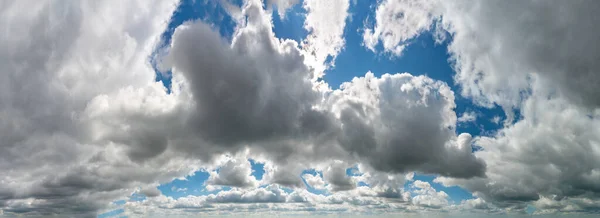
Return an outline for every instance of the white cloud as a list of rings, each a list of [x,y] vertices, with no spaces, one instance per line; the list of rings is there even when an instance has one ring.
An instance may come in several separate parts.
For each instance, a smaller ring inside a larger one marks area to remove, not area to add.
[[[267,0],[267,6],[269,7],[273,6],[273,5],[277,7],[278,14],[280,17],[281,18],[285,19],[287,13],[289,9],[300,2],[300,0]]]
[[[377,7],[375,15],[375,24],[373,28],[365,27],[363,35],[363,42],[366,47],[374,52],[376,51],[376,47],[381,43],[384,51],[396,56],[400,56],[410,40],[416,37],[425,31],[430,29],[436,16],[433,12],[435,1],[388,0],[384,0]]]
[[[343,36],[348,14],[349,4],[349,0],[330,0],[326,1],[316,0],[305,0],[303,6],[307,12],[304,28],[310,33],[303,42],[302,47],[306,54],[308,66],[315,68],[316,77],[322,77],[325,70],[330,67],[334,66],[336,57],[344,47],[345,41]]]
[[[491,123],[492,122],[496,124],[499,124],[501,120],[501,117],[499,116],[495,116],[491,119]]]
[[[327,187],[325,187],[325,182],[322,177],[321,174],[311,175],[313,174],[303,174],[302,177],[308,185],[312,188],[319,190],[323,190]]]
[[[477,117],[477,115],[476,113],[472,111],[467,111],[469,112],[464,112],[457,120],[459,123],[472,122],[476,121]]]
[[[419,180],[415,180],[412,185],[416,189],[412,192],[416,195],[412,199],[412,203],[418,206],[433,208],[441,208],[446,206],[449,204],[448,201],[449,196],[443,191],[438,191],[433,188],[429,183]]]

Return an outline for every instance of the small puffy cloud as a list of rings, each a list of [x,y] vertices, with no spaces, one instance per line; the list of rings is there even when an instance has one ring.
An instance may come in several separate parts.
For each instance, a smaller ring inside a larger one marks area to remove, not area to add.
[[[326,187],[325,181],[323,179],[321,174],[317,173],[316,175],[310,174],[306,174],[302,175],[302,177],[307,184],[312,188],[319,190],[324,190]]]
[[[144,188],[139,191],[140,194],[142,194],[147,197],[154,197],[158,196],[162,194],[160,190],[155,186],[149,186],[145,188]]]
[[[238,155],[233,157],[228,157],[226,161],[221,165],[217,166],[217,170],[211,171],[208,179],[205,183],[208,185],[217,186],[242,187],[240,188],[249,187],[255,187],[259,184],[255,177],[251,175],[252,173],[251,165],[245,155]]]
[[[501,118],[500,116],[495,116],[491,119],[491,123],[492,122],[496,124],[500,124]]]
[[[429,30],[434,22],[435,14],[431,12],[434,8],[433,1],[390,0],[385,0],[378,5],[375,14],[375,23],[373,28],[365,27],[363,35],[363,40],[364,46],[374,52],[376,51],[376,46],[381,44],[385,52],[389,53],[395,56],[400,56],[410,40],[416,37],[425,31]]]
[[[438,209],[448,205],[448,200],[449,196],[443,191],[437,191],[427,182],[417,180],[412,183],[412,187],[416,189],[412,192],[416,195],[412,199],[412,203],[418,206],[433,208]]]
[[[331,192],[352,190],[352,189],[356,188],[356,181],[351,177],[347,175],[346,170],[349,166],[341,161],[333,161],[323,172],[323,177],[325,181],[329,184],[328,187]]]
[[[267,7],[270,8],[274,6],[277,8],[278,13],[279,17],[285,19],[286,15],[286,13],[288,10],[289,9],[300,2],[300,0],[267,0],[266,3]]]
[[[469,112],[465,112],[456,120],[460,123],[472,122],[476,121],[477,117],[477,115],[476,113],[472,111],[467,111]]]

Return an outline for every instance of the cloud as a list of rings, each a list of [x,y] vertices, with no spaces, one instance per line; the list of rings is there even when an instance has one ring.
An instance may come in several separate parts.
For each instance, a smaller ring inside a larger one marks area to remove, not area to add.
[[[286,14],[286,13],[291,7],[300,2],[300,0],[267,0],[267,2],[266,4],[269,8],[273,6],[273,5],[277,7],[278,14],[281,18],[285,18]]]
[[[301,176],[307,184],[312,188],[319,190],[323,190],[327,187],[324,186],[326,185],[325,182],[322,177],[321,174],[314,175],[310,174],[305,174]]]
[[[253,154],[265,155],[274,162],[267,166],[266,181],[297,188],[303,185],[299,177],[303,169],[311,168],[308,159],[318,163],[332,157],[350,161],[355,158],[347,154],[355,153],[382,171],[404,172],[414,170],[460,177],[482,176],[484,166],[470,154],[469,144],[456,144],[457,138],[452,130],[456,124],[453,93],[446,84],[423,77],[414,77],[408,74],[385,75],[381,78],[375,78],[371,73],[343,85],[342,89],[329,92],[319,92],[313,89],[310,79],[311,69],[303,63],[304,56],[295,41],[275,39],[269,17],[258,2],[250,1],[242,10],[248,21],[239,25],[230,45],[206,24],[200,22],[190,23],[175,30],[169,56],[172,61],[175,75],[180,73],[186,80],[193,97],[193,111],[185,129],[199,135],[204,144],[176,144],[176,149],[205,156],[224,151],[235,151],[247,145]],[[362,108],[374,108],[373,118],[360,115]],[[364,153],[369,146],[377,146],[373,153]],[[406,143],[422,138],[428,138],[419,143]],[[392,148],[405,152],[386,152]],[[396,114],[408,114],[403,117]]]
[[[416,198],[403,189],[404,182],[414,172],[443,175],[437,180],[446,185],[458,185],[474,192],[477,199],[463,202],[461,208],[491,211],[495,208],[520,210],[529,203],[540,207],[540,213],[597,211],[599,170],[597,92],[594,88],[597,68],[592,13],[598,5],[577,3],[539,5],[535,2],[477,2],[472,4],[390,1],[378,5],[374,27],[365,29],[364,45],[373,50],[381,43],[385,52],[400,56],[404,46],[421,33],[435,26],[451,34],[449,50],[457,70],[456,80],[463,89],[461,95],[472,98],[480,105],[498,104],[508,109],[518,107],[523,119],[498,131],[497,135],[474,137],[465,133],[456,133],[456,123],[471,120],[468,114],[456,118],[454,93],[446,83],[405,73],[376,76],[371,73],[355,78],[336,90],[316,90],[313,76],[320,71],[306,62],[307,58],[315,58],[319,64],[330,66],[344,46],[344,33],[348,2],[322,7],[321,2],[306,1],[304,6],[309,12],[305,26],[311,33],[304,43],[275,38],[270,12],[265,10],[260,0],[246,1],[234,16],[239,16],[231,42],[224,39],[211,25],[199,20],[188,22],[176,29],[164,63],[173,73],[171,92],[155,81],[155,72],[148,62],[176,6],[175,2],[126,2],[115,8],[113,2],[76,2],[65,4],[18,1],[3,5],[0,27],[8,31],[0,41],[0,62],[4,79],[0,81],[0,173],[0,211],[5,214],[48,216],[56,214],[81,217],[93,216],[112,201],[137,191],[150,197],[140,202],[127,202],[128,214],[146,214],[171,209],[175,211],[253,211],[270,210],[363,212],[369,210],[389,212],[423,207],[442,210],[449,208],[446,193],[436,191],[427,183],[415,180]],[[210,195],[173,199],[161,195],[155,186],[202,168],[211,170],[206,190],[222,186],[235,187]],[[248,157],[263,159],[266,174],[260,182],[252,176]],[[313,188],[331,188],[331,196],[318,195],[305,191],[302,177]],[[359,165],[360,175],[346,176],[346,167]],[[301,175],[305,169],[319,169],[323,176]],[[218,159],[224,155],[247,150],[246,156]],[[482,146],[482,150],[472,154],[471,144]],[[562,16],[545,16],[547,9]],[[520,22],[509,22],[506,17],[518,17]],[[572,29],[590,33],[573,35]],[[276,1],[288,8],[287,1]],[[369,185],[356,187],[357,181]],[[26,9],[32,13],[14,13]]]
[[[376,47],[381,43],[384,52],[389,53],[395,56],[400,56],[405,48],[410,42],[410,40],[431,28],[437,15],[431,12],[435,6],[433,1],[415,1],[405,0],[395,1],[387,0],[380,3],[377,7],[375,14],[375,23],[374,27],[369,27],[369,23],[366,24],[363,34],[363,42],[365,47],[376,53]]]
[[[303,6],[307,12],[304,28],[310,33],[303,42],[302,47],[303,51],[307,54],[307,64],[315,69],[316,77],[322,77],[325,70],[334,66],[336,57],[344,47],[345,41],[343,36],[347,18],[349,14],[348,12],[349,6],[349,0],[333,0],[329,1],[309,0],[305,0]]]
[[[477,118],[477,114],[475,112],[471,111],[467,112],[465,112],[456,120],[460,123],[470,122],[474,122]],[[500,121],[496,122],[497,123]]]
[[[595,202],[598,198],[597,176],[599,171],[597,160],[600,155],[598,151],[597,113],[599,92],[594,87],[599,79],[596,46],[599,32],[592,28],[593,22],[599,18],[595,15],[600,5],[592,1],[581,1],[570,5],[564,2],[514,1],[491,2],[487,1],[468,2],[464,1],[430,1],[418,4],[403,4],[396,1],[383,1],[378,7],[376,25],[402,26],[409,24],[406,20],[425,25],[410,25],[418,30],[395,34],[403,37],[381,39],[385,49],[404,46],[406,40],[418,36],[421,31],[431,30],[435,35],[450,34],[448,50],[456,73],[454,79],[461,88],[461,95],[472,99],[476,104],[489,107],[499,105],[506,111],[505,128],[492,136],[480,136],[473,139],[475,144],[483,148],[474,155],[487,164],[486,177],[468,179],[442,178],[437,179],[447,185],[459,185],[473,192],[484,201],[509,210],[523,210],[528,203],[536,202],[547,211],[571,211],[590,212],[596,209],[586,207],[584,202]],[[378,16],[385,11],[393,11],[395,3],[406,7],[387,16]],[[376,46],[376,39],[365,33],[365,40]],[[521,120],[515,122],[514,108],[520,112]],[[385,19],[396,16],[402,19]],[[409,28],[398,28],[398,30],[412,30]],[[434,30],[431,23],[436,23]]]
[[[415,195],[412,199],[412,203],[416,205],[425,207],[434,208],[441,208],[448,205],[448,201],[449,195],[442,191],[437,191],[427,182],[417,180],[412,183],[412,187],[416,189],[413,191]]]
[[[150,186],[143,189],[141,189],[139,193],[142,194],[147,197],[155,197],[161,195],[161,191],[155,186]],[[175,187],[174,185],[173,187]]]
[[[361,195],[356,189],[349,192],[340,192],[327,196],[310,193],[304,189],[297,189],[291,192],[287,192],[275,185],[271,185],[263,188],[245,189],[233,189],[228,191],[224,191],[206,196],[189,196],[176,199],[169,197],[162,196],[155,198],[149,198],[142,201],[132,202],[125,203],[126,215],[135,217],[156,215],[163,214],[180,214],[190,216],[196,213],[200,212],[206,215],[229,214],[243,214],[263,212],[268,211],[286,214],[305,213],[303,212],[324,214],[331,213],[340,213],[371,214],[374,212],[397,211],[401,211],[405,209],[406,202],[389,201],[375,196]],[[366,187],[361,187],[361,189],[369,189]]]
[[[481,136],[475,139],[475,144],[484,148],[474,155],[485,160],[488,166],[487,178],[468,180],[462,180],[439,178],[446,184],[457,184],[472,191],[485,200],[504,207],[523,207],[528,203],[537,201],[546,198],[569,202],[571,198],[585,198],[591,200],[598,200],[598,191],[597,180],[600,173],[598,158],[600,154],[597,146],[600,141],[597,130],[599,123],[597,119],[597,111],[588,116],[589,111],[583,107],[571,104],[568,100],[560,98],[547,98],[545,94],[536,89],[534,84],[533,95],[526,100],[521,112],[524,119],[490,137]]]
[[[346,174],[346,169],[350,167],[348,166],[341,161],[334,161],[323,171],[323,179],[329,184],[328,188],[333,192],[340,191],[352,190],[352,189],[356,188],[356,183],[353,178]]]
[[[594,46],[600,32],[591,27],[596,19],[595,12],[600,5],[592,1],[580,1],[574,4],[567,4],[563,2],[513,1],[491,2],[482,1],[470,2],[465,1],[451,2],[431,0],[418,2],[406,1],[384,1],[378,5],[375,30],[366,29],[364,37],[365,45],[373,50],[380,40],[385,50],[394,53],[406,45],[408,40],[414,38],[427,30],[433,30],[435,35],[442,36],[449,32],[452,36],[448,47],[456,72],[455,79],[462,87],[461,95],[472,98],[480,105],[492,107],[495,103],[507,108],[518,107],[528,91],[531,75],[539,75],[542,80],[551,84],[554,94],[569,98],[572,102],[593,107],[598,106],[600,96],[593,87],[599,79],[597,73],[600,69],[597,60],[598,53]],[[576,32],[584,32],[587,34],[573,34]]]
[[[218,171],[216,170],[209,173],[210,174],[206,184],[216,186],[242,187],[255,187],[259,184],[255,177],[251,175],[252,171],[251,165],[245,155],[237,155],[237,157],[231,157],[227,158],[226,162],[218,166]]]
[[[328,99],[334,112],[342,124],[342,131],[338,141],[346,151],[357,156],[371,165],[377,170],[400,173],[414,171],[439,174],[465,178],[484,175],[485,166],[481,160],[471,155],[470,136],[465,135],[455,136],[456,116],[453,110],[455,106],[453,93],[445,83],[433,80],[424,76],[413,76],[407,73],[390,75],[386,74],[377,79],[370,71],[363,77],[354,79],[343,84],[340,90],[335,90]]]
[[[172,164],[181,160],[175,157],[170,164],[161,159],[142,164],[130,161],[128,155],[137,161],[157,153],[132,153],[118,143],[107,143],[95,140],[91,125],[86,119],[86,108],[91,99],[122,90],[154,91],[154,71],[147,65],[147,57],[151,52],[176,5],[175,1],[122,2],[117,8],[114,1],[94,2],[87,1],[63,2],[12,1],[3,3],[0,19],[7,21],[0,24],[5,33],[0,41],[0,63],[4,66],[0,71],[4,78],[0,82],[0,136],[0,169],[2,173],[0,181],[0,205],[4,214],[15,215],[47,216],[58,213],[78,217],[94,216],[97,209],[105,207],[111,200],[128,194],[140,183],[149,183],[181,173],[186,168],[171,168]],[[163,111],[169,111],[168,97],[163,90],[161,95],[147,97],[165,105]],[[148,102],[147,108],[151,108],[152,102]]]

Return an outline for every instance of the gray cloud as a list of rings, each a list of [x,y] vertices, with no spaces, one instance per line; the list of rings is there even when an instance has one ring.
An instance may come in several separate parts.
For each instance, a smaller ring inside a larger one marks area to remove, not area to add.
[[[495,136],[474,138],[474,142],[484,149],[474,154],[480,159],[484,160],[488,167],[485,178],[461,179],[440,178],[446,184],[461,185],[490,203],[500,207],[521,210],[528,204],[533,202],[545,212],[588,212],[597,210],[586,206],[598,199],[598,154],[598,137],[596,117],[600,93],[594,88],[600,79],[597,46],[599,31],[592,27],[600,18],[597,14],[600,6],[596,1],[576,1],[572,2],[552,1],[434,1],[421,4],[412,4],[402,1],[386,1],[378,7],[386,7],[394,3],[400,9],[394,13],[403,19],[426,25],[422,28],[432,30],[441,41],[448,32],[451,36],[448,49],[456,71],[455,80],[461,87],[461,94],[472,99],[477,104],[492,107],[494,103],[502,106],[508,115],[504,127]],[[383,47],[402,46],[405,40],[418,36],[420,32],[393,19],[377,19],[377,25],[398,27],[389,38],[382,37],[375,39],[393,45]],[[521,111],[522,120],[514,123],[513,107]],[[393,10],[381,8],[381,13]],[[365,41],[373,39],[365,35]],[[432,29],[434,22],[437,29]]]
[[[2,3],[0,16],[3,21],[0,26],[7,33],[0,36],[0,63],[3,67],[0,72],[3,77],[0,86],[0,203],[4,215],[50,216],[57,214],[80,217],[95,216],[97,210],[104,207],[113,199],[127,195],[138,185],[181,174],[177,169],[167,176],[162,169],[171,167],[155,161],[146,165],[137,165],[127,159],[127,149],[119,145],[97,142],[85,115],[87,104],[97,96],[118,90],[124,86],[137,87],[153,83],[154,72],[146,64],[146,55],[164,27],[164,23],[174,8],[174,3],[165,1],[143,3],[156,6],[156,9],[142,10],[128,10],[134,8],[139,8],[141,3],[130,2],[121,4],[122,11],[100,12],[109,11],[115,4],[111,2],[93,2],[89,1],[63,2],[12,1]],[[143,158],[156,154],[138,153],[132,152],[132,156]],[[136,23],[127,17],[136,15]]]
[[[598,145],[600,141],[598,129],[597,112],[588,117],[586,109],[572,104],[567,100],[559,98],[548,99],[544,93],[534,88],[534,94],[526,100],[521,112],[524,118],[513,126],[508,127],[500,131],[497,135],[489,137],[479,137],[475,139],[477,145],[482,146],[483,150],[474,154],[478,157],[485,160],[488,165],[487,178],[469,180],[439,179],[446,184],[458,184],[476,193],[487,201],[503,207],[522,207],[531,202],[537,202],[541,205],[547,205],[543,202],[557,201],[556,205],[562,205],[561,209],[565,209],[569,206],[585,210],[585,205],[571,199],[582,199],[590,201],[599,200],[600,194],[597,183],[600,178]]]
[[[372,73],[368,73],[365,77],[355,78],[350,82],[343,84],[341,89],[333,92],[329,100],[332,104],[333,110],[339,113],[340,121],[343,125],[341,135],[337,138],[344,149],[371,164],[375,169],[383,171],[400,172],[419,171],[427,173],[435,173],[457,177],[464,177],[483,176],[485,169],[485,164],[471,155],[470,136],[465,135],[455,136],[456,115],[453,110],[455,106],[453,93],[446,84],[423,76],[416,77],[409,74],[384,75],[380,78],[374,77]]]
[[[312,89],[311,69],[304,64],[302,54],[296,42],[288,40],[277,40],[272,32],[269,17],[258,3],[252,2],[243,7],[242,13],[249,20],[235,33],[230,46],[207,25],[201,22],[191,23],[177,29],[173,37],[173,44],[169,55],[175,72],[184,76],[194,97],[194,112],[188,121],[189,131],[199,134],[206,145],[185,145],[192,147],[178,148],[196,153],[211,154],[210,150],[226,149],[233,150],[248,144],[253,152],[266,153],[279,164],[295,165],[292,169],[301,169],[307,159],[321,161],[332,156],[341,159],[354,159],[346,151],[366,160],[381,171],[406,172],[414,170],[460,177],[483,176],[484,165],[470,154],[470,141],[456,143],[457,137],[454,132],[456,121],[453,92],[444,84],[425,77],[413,77],[407,74],[397,75],[387,75],[382,78],[376,78],[371,74],[347,84],[340,90],[322,93]],[[272,180],[284,185],[302,185],[299,175],[301,171],[274,170]],[[290,159],[300,163],[289,163]]]
[[[226,160],[224,164],[218,166],[218,172],[210,172],[210,176],[206,182],[206,184],[213,185],[221,186],[238,187],[254,187],[258,185],[258,182],[255,177],[251,175],[252,171],[250,163],[245,156],[239,156],[237,157],[231,157]]]

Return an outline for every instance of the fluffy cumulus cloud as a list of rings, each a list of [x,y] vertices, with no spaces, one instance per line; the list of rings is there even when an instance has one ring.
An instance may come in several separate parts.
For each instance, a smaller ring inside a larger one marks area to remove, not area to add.
[[[406,40],[419,36],[412,29],[420,25],[407,25],[406,20],[417,19],[423,28],[431,30],[439,36],[449,33],[448,49],[456,70],[455,81],[461,88],[461,94],[482,106],[500,105],[506,112],[505,127],[493,136],[475,137],[474,142],[483,149],[475,154],[487,164],[486,177],[472,179],[438,178],[441,183],[459,185],[474,192],[481,200],[465,202],[472,208],[490,209],[487,202],[499,207],[520,210],[531,204],[538,208],[536,213],[597,211],[599,174],[600,140],[598,136],[598,93],[595,87],[600,77],[598,63],[597,40],[600,33],[593,26],[600,18],[597,14],[600,4],[594,1],[563,2],[559,1],[427,1],[423,3],[401,4],[396,1],[385,1],[378,6],[375,31],[380,26],[395,26],[401,28],[392,34],[394,38],[377,37],[383,43],[401,47]],[[402,19],[386,19],[387,11],[396,10],[398,4],[411,7],[410,9],[398,10],[393,14]],[[366,42],[377,43],[367,30],[364,38]],[[515,121],[514,108],[520,112],[521,120]],[[465,114],[461,120],[471,120]],[[493,118],[494,122],[499,122],[500,118]],[[432,23],[436,23],[437,28],[433,29]]]
[[[427,207],[436,208],[441,208],[448,205],[448,194],[442,191],[437,191],[433,188],[432,188],[430,183],[418,180],[416,180],[412,186],[416,189],[414,192],[415,196],[412,198],[412,202],[416,205]]]
[[[324,190],[325,188],[325,182],[320,174],[312,175],[314,174],[304,174],[302,177],[306,183],[306,184],[312,188],[319,190]]]
[[[474,111],[470,111],[462,114],[457,120],[460,123],[468,122],[472,122],[476,121],[477,117],[477,113],[473,112]],[[498,121],[494,121],[492,122],[497,123],[499,122],[499,118],[498,116]]]
[[[209,173],[209,177],[205,184],[209,185],[216,186],[241,187],[254,187],[258,185],[258,182],[254,176],[252,176],[252,171],[251,164],[248,160],[245,155],[238,155],[235,157],[227,156],[223,163],[217,166],[217,169]]]
[[[375,25],[368,23],[363,32],[363,40],[364,46],[373,51],[376,51],[376,48],[380,43],[384,51],[393,55],[400,56],[406,46],[410,43],[409,41],[423,32],[428,30],[433,24],[435,14],[431,12],[434,8],[434,1],[396,0],[387,0],[378,5],[375,14]]]
[[[146,61],[177,3],[172,1],[131,1],[127,2],[109,1],[98,2],[94,1],[61,2],[57,1],[4,1],[0,12],[2,33],[0,44],[0,56],[2,80],[0,84],[0,139],[0,206],[5,214],[49,215],[55,213],[68,214],[75,213],[79,216],[95,215],[96,210],[118,196],[126,195],[139,184],[147,184],[162,180],[166,181],[186,170],[180,158],[160,159],[144,162],[146,158],[165,151],[151,139],[147,145],[156,148],[151,152],[135,150],[135,146],[146,146],[114,134],[114,140],[107,141],[100,138],[103,133],[94,131],[95,126],[91,120],[95,112],[88,108],[93,104],[109,107],[114,106],[110,112],[123,114],[118,121],[133,119],[136,113],[130,113],[132,108],[142,109],[157,122],[168,117],[164,114],[175,110],[173,96],[167,96],[164,87],[154,82],[154,72]],[[144,98],[123,102],[121,98],[104,105],[107,96],[120,93]],[[142,137],[146,131],[142,129],[130,130],[132,137]]]
[[[336,57],[344,47],[345,41],[343,37],[346,21],[349,14],[348,10],[350,4],[349,0],[333,0],[329,1],[311,0],[305,0],[303,5],[307,12],[304,28],[310,33],[303,43],[303,49],[307,54],[308,58],[307,63],[315,69],[316,77],[320,77],[328,67],[334,66]]]
[[[534,94],[526,100],[521,112],[525,118],[514,125],[506,128],[492,137],[480,137],[476,139],[476,144],[484,148],[475,155],[485,160],[488,165],[487,178],[464,181],[444,178],[439,179],[447,184],[462,184],[487,201],[496,202],[501,206],[512,207],[523,207],[532,202],[537,202],[540,208],[562,210],[598,210],[593,206],[586,204],[586,200],[575,200],[583,198],[592,202],[598,199],[599,164],[597,160],[600,156],[598,122],[598,111],[591,112],[584,108],[569,103],[568,100],[557,98],[548,99],[545,95]],[[552,207],[548,206],[550,201],[556,201]],[[534,93],[539,93],[538,89],[534,89]]]
[[[424,76],[413,76],[407,73],[390,75],[386,74],[379,78],[375,77],[372,73],[367,73],[365,77],[355,78],[351,81],[343,84],[340,90],[335,90],[328,99],[334,112],[341,123],[341,131],[338,141],[345,150],[361,160],[367,162],[377,170],[393,172],[403,172],[416,171],[468,178],[478,176],[483,176],[485,169],[485,164],[480,160],[474,157],[471,152],[471,136],[465,133],[458,136],[455,135],[456,120],[454,94],[445,83],[433,80]]]

